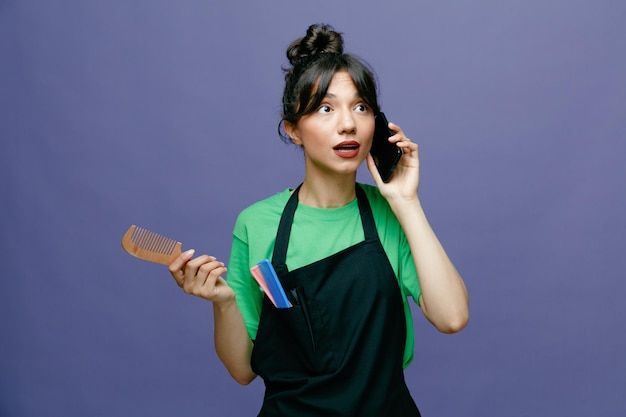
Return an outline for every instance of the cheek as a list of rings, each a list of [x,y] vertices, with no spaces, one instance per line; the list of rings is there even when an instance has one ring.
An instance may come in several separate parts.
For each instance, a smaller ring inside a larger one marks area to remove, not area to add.
[[[373,123],[372,125],[367,128],[363,130],[363,143],[367,146],[365,147],[369,150],[373,141],[374,129]]]
[[[327,143],[332,142],[332,140],[334,133],[333,129],[325,125],[317,124],[311,124],[306,126],[300,130],[302,142],[307,143],[311,145],[324,145]]]

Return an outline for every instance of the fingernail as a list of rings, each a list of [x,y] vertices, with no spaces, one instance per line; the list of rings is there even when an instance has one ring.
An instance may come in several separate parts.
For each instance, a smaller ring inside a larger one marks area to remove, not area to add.
[[[187,256],[191,256],[195,253],[195,249],[190,249],[188,250],[184,253],[186,257]]]

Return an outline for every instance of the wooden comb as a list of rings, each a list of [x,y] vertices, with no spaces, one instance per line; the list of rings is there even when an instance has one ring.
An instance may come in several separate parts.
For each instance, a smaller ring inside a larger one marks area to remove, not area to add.
[[[131,225],[122,238],[122,246],[127,253],[138,258],[148,261],[166,265],[170,265],[181,253],[181,243],[150,231],[136,226],[137,225]]]

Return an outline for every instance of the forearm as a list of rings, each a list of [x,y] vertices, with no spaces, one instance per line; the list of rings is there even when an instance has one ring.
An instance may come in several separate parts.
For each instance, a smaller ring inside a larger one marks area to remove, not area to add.
[[[469,300],[467,290],[464,283],[432,229],[429,223],[417,195],[414,199],[404,200],[390,203],[406,235],[418,274],[422,295],[420,299],[422,309],[426,317],[436,328],[445,333],[453,333],[461,330],[467,324],[469,317]]]
[[[250,360],[252,348],[252,343],[250,339],[240,311],[235,301],[233,300],[228,302],[218,303],[213,303],[214,317],[214,337],[216,353],[234,379],[239,383],[243,385],[249,384],[257,375],[251,370]]]

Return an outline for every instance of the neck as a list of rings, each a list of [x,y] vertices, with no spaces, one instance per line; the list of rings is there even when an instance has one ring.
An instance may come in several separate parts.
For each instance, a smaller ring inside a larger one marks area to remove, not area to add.
[[[356,175],[349,175],[347,176],[334,176],[330,178],[310,177],[305,177],[305,179],[299,193],[299,201],[306,205],[321,208],[335,208],[344,206],[356,198],[355,185]]]

